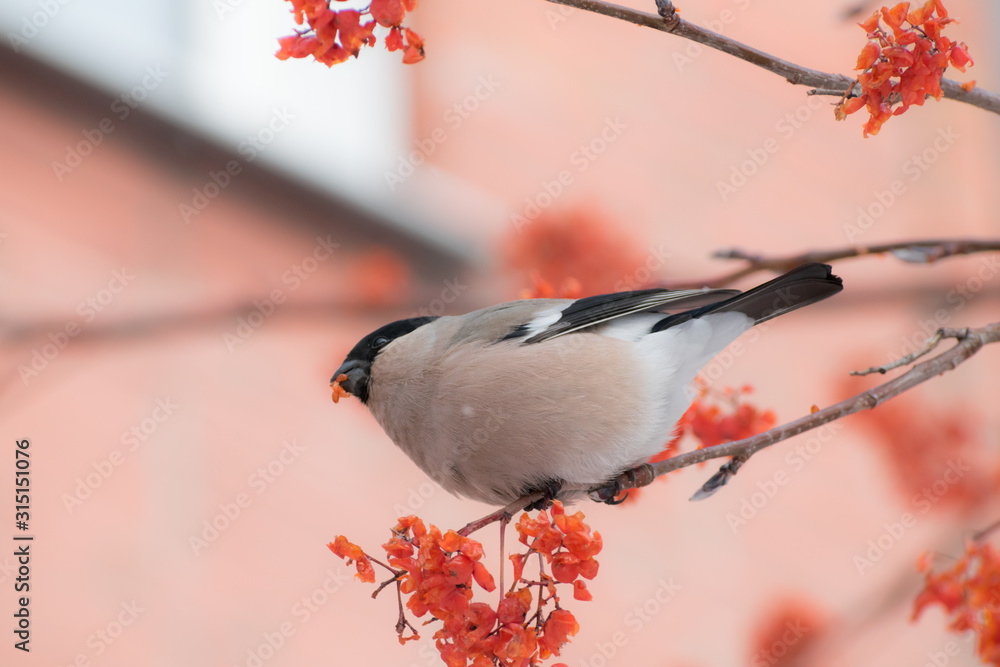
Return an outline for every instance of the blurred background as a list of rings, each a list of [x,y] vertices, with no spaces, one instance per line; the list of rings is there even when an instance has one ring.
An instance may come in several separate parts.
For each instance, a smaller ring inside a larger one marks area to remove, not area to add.
[[[426,39],[426,60],[406,67],[380,45],[333,69],[307,60],[276,60],[277,38],[292,33],[291,4],[277,0],[123,1],[9,0],[0,7],[0,277],[0,425],[2,432],[0,602],[4,665],[436,665],[430,641],[397,644],[393,595],[376,599],[324,545],[341,533],[375,553],[399,515],[414,513],[441,527],[459,527],[492,509],[442,492],[396,449],[358,401],[330,402],[329,377],[356,340],[387,321],[417,314],[456,314],[523,294],[582,294],[713,279],[742,265],[711,254],[734,247],[770,255],[933,237],[987,238],[1000,236],[997,117],[945,99],[892,119],[877,137],[862,138],[863,113],[835,123],[831,98],[814,97],[749,64],[665,34],[536,0],[425,2],[406,21]],[[583,628],[562,656],[567,665],[978,665],[967,637],[947,633],[939,607],[910,623],[921,552],[961,555],[964,539],[1000,516],[999,352],[989,347],[963,366],[884,406],[761,452],[727,488],[703,503],[686,502],[716,466],[674,472],[623,507],[581,506],[606,543],[591,601],[570,604]],[[705,371],[713,388],[754,386],[749,400],[786,422],[877,383],[846,374],[911,352],[939,326],[976,326],[1000,319],[1000,260],[995,252],[915,265],[877,256],[835,262],[847,288],[839,297],[768,324],[737,353],[724,354]],[[877,7],[872,3],[714,0],[681,5],[684,18],[809,68],[849,74],[865,38],[857,23]],[[14,650],[14,440],[31,442],[31,653]],[[949,0],[951,38],[966,42],[977,65],[958,79],[997,91],[999,12],[994,4]],[[735,285],[746,288],[771,277],[761,272]],[[478,536],[497,554],[493,529]]]

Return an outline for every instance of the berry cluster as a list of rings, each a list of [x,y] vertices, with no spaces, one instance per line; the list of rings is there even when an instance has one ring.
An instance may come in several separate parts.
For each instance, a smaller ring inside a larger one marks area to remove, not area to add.
[[[403,50],[403,63],[410,64],[418,62],[424,58],[423,40],[416,32],[401,25],[407,13],[415,9],[418,0],[373,0],[367,10],[360,11],[351,9],[333,10],[329,0],[288,0],[292,3],[296,24],[308,24],[308,28],[289,36],[279,39],[280,48],[277,54],[278,59],[302,58],[312,55],[316,60],[329,66],[346,61],[351,56],[357,57],[362,46],[373,46],[376,42],[374,31],[376,24],[390,29],[384,43],[389,51]],[[362,19],[367,15],[373,20],[362,23]],[[345,0],[332,0],[339,3]]]
[[[860,25],[866,31],[869,41],[863,48],[856,65],[861,92],[859,96],[842,99],[834,111],[838,121],[863,108],[867,108],[870,117],[864,128],[864,136],[875,135],[890,117],[904,113],[912,104],[922,105],[928,95],[938,100],[942,97],[941,79],[949,64],[964,72],[966,65],[973,64],[965,45],[941,35],[943,27],[956,20],[950,18],[941,0],[930,0],[916,9],[910,10],[908,2],[899,3],[890,9],[883,7]],[[882,27],[883,20],[889,30]]]
[[[493,577],[482,562],[484,552],[481,543],[450,530],[443,533],[435,526],[428,527],[416,516],[402,517],[392,531],[392,539],[382,545],[389,559],[385,565],[340,535],[328,546],[336,555],[356,563],[359,580],[374,583],[373,563],[381,565],[394,574],[384,585],[395,582],[401,595],[408,595],[405,607],[417,618],[430,614],[432,621],[442,622],[432,638],[447,667],[486,667],[491,666],[528,667],[559,653],[561,647],[580,629],[573,614],[561,607],[556,584],[572,584],[574,599],[591,600],[591,595],[581,578],[592,579],[599,569],[595,557],[603,547],[600,534],[591,532],[580,512],[569,516],[558,501],[547,511],[541,511],[535,519],[524,513],[515,526],[526,551],[509,556],[514,566],[515,582],[495,607],[473,600],[473,582],[488,593],[497,589]],[[401,609],[397,629],[401,643],[420,637]],[[537,579],[527,579],[523,571],[531,556],[537,556],[539,564]],[[554,608],[546,611],[550,602]]]
[[[682,431],[686,430],[699,440],[698,449],[744,439],[773,428],[776,423],[776,414],[771,410],[761,410],[742,399],[743,395],[752,393],[753,389],[749,384],[737,389],[726,387],[721,393],[713,392],[702,385],[699,395],[685,414],[679,425]],[[717,402],[712,403],[705,400],[708,395],[714,395]],[[725,407],[719,405],[720,401]]]
[[[925,586],[915,600],[913,618],[917,619],[928,605],[940,604],[953,619],[949,627],[954,632],[961,633],[971,630],[977,634],[976,651],[983,664],[1000,665],[1000,579],[1000,550],[989,543],[968,541],[965,556],[956,561],[951,568],[935,573],[931,571],[932,560],[929,553],[922,556],[917,568],[925,572]]]

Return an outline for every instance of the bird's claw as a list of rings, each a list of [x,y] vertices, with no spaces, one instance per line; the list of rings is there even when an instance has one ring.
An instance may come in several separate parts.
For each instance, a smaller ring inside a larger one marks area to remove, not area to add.
[[[545,510],[551,506],[561,490],[564,483],[563,480],[552,479],[545,482],[541,485],[532,490],[532,492],[542,493],[542,497],[525,508],[526,511]]]

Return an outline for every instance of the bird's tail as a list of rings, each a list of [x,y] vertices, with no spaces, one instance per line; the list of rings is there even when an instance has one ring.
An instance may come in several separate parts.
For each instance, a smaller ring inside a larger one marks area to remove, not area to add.
[[[740,312],[754,319],[757,324],[832,296],[843,289],[842,280],[833,274],[830,265],[818,263],[808,263],[800,266],[772,280],[740,294],[706,308],[704,313]]]
[[[834,295],[842,290],[842,280],[833,274],[830,265],[808,262],[772,280],[747,291],[715,303],[664,318],[652,330],[659,331],[679,324],[684,321],[710,314],[729,312],[740,312],[754,319],[757,324]]]

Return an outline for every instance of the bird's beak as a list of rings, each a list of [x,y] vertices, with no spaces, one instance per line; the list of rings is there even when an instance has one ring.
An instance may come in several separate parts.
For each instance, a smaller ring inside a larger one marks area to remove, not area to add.
[[[357,360],[347,360],[335,371],[331,380],[331,384],[336,383],[338,377],[347,376],[339,384],[344,390],[353,395],[362,395],[365,393],[362,389],[367,383],[369,375],[367,364]]]

